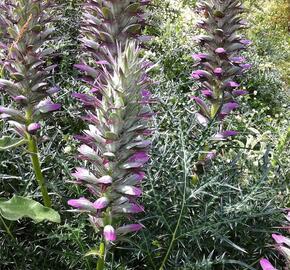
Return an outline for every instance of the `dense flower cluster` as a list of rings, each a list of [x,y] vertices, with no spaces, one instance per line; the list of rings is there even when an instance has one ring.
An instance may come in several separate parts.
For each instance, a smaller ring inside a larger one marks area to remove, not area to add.
[[[276,244],[275,247],[278,252],[285,258],[286,266],[285,270],[290,269],[290,238],[284,236],[279,234],[272,234],[272,238],[273,238]],[[278,270],[266,259],[264,258],[260,260],[260,264],[263,270]],[[289,221],[290,223],[290,212],[288,212],[288,214],[286,216],[287,221]],[[285,229],[289,230],[290,226],[286,226]]]
[[[196,114],[196,118],[199,123],[204,126],[208,126],[211,121],[216,120],[220,122],[219,129],[216,134],[212,139],[215,140],[224,140],[229,137],[237,134],[237,132],[232,130],[224,130],[223,121],[227,115],[240,106],[235,100],[236,97],[247,94],[247,91],[239,88],[241,85],[234,80],[252,66],[249,64],[245,63],[245,58],[239,55],[240,51],[245,49],[251,42],[245,39],[241,35],[237,34],[237,31],[244,28],[246,23],[241,17],[243,10],[241,1],[235,0],[213,0],[209,1],[201,0],[198,4],[198,11],[203,14],[204,19],[197,22],[197,26],[203,29],[208,34],[199,36],[195,39],[206,52],[194,54],[193,57],[200,69],[193,71],[192,78],[199,81],[200,85],[198,89],[202,97],[194,96],[192,98],[200,109]],[[214,154],[211,151],[210,155]]]
[[[151,101],[151,95],[147,88],[150,81],[146,75],[146,71],[150,64],[140,57],[139,47],[135,42],[146,40],[139,34],[144,21],[143,7],[149,1],[87,1],[84,7],[84,36],[82,40],[84,46],[90,53],[90,65],[84,62],[75,66],[86,74],[84,81],[88,83],[91,89],[89,94],[76,93],[73,95],[83,103],[88,112],[84,119],[89,123],[88,130],[76,138],[83,143],[78,149],[81,159],[86,160],[88,165],[86,168],[77,168],[73,174],[77,183],[86,186],[96,200],[91,201],[83,197],[78,199],[69,200],[68,204],[82,211],[88,212],[90,221],[97,231],[102,231],[104,238],[108,241],[122,240],[123,236],[128,233],[140,230],[143,226],[139,223],[123,224],[129,221],[134,221],[133,215],[144,211],[144,207],[137,202],[142,193],[141,183],[145,175],[143,168],[149,157],[148,152],[151,142],[144,138],[151,133],[147,126],[147,122],[152,115],[148,105]]]
[[[99,79],[102,75],[102,69],[101,65],[106,64],[108,71],[111,59],[114,59],[118,50],[118,45],[123,50],[127,40],[132,39],[143,42],[148,40],[151,37],[143,36],[141,34],[141,30],[145,23],[144,7],[150,2],[147,0],[138,0],[133,1],[125,0],[121,1],[105,0],[101,1],[91,0],[86,0],[83,6],[82,36],[81,41],[84,48],[84,52],[89,52],[89,61],[91,67],[91,60],[94,59],[94,66],[97,70],[92,69],[85,63],[85,59],[83,59],[83,63],[75,65],[75,67],[82,71],[95,78],[97,72]],[[106,53],[109,49],[110,54]]]
[[[0,79],[0,90],[4,91],[12,97],[16,107],[0,107],[1,118],[9,120],[9,123],[13,125],[17,134],[25,138],[31,134],[35,134],[41,127],[39,121],[49,112],[60,109],[60,104],[54,104],[49,97],[51,95],[58,91],[58,87],[50,87],[48,80],[55,65],[47,66],[46,59],[53,53],[50,48],[44,49],[43,46],[45,42],[51,39],[51,35],[55,30],[49,26],[53,18],[47,12],[53,8],[53,5],[42,1],[28,0],[23,1],[11,0],[0,5],[1,11],[0,20],[0,24],[3,42],[0,42],[3,58],[0,63],[2,67],[2,74],[5,79]]]

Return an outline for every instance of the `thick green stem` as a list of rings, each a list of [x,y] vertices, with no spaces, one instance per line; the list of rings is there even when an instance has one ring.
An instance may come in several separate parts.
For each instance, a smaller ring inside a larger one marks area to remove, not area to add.
[[[52,204],[47,190],[44,177],[42,173],[41,168],[39,157],[37,142],[35,138],[31,135],[27,135],[28,145],[28,150],[31,157],[31,159],[36,179],[37,182],[41,190],[42,196],[44,203],[45,206],[51,208]],[[33,109],[29,106],[26,110],[26,119],[27,125],[31,124],[33,121]]]
[[[42,195],[45,207],[51,207],[52,205],[50,197],[49,197],[45,182],[45,180],[42,173],[41,168],[39,157],[37,144],[35,138],[32,136],[30,136],[28,140],[28,150],[31,156],[31,160],[32,162],[35,175],[36,179],[41,190]]]
[[[97,264],[96,270],[104,270],[105,268],[105,243],[103,242],[101,242],[99,249],[99,258]]]

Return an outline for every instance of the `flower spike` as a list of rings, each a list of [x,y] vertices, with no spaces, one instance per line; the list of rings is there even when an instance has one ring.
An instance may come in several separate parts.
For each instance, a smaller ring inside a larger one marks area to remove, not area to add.
[[[145,175],[144,166],[150,159],[148,152],[151,142],[144,139],[146,133],[149,119],[145,115],[152,114],[148,105],[150,98],[146,76],[146,70],[144,66],[144,60],[139,57],[139,48],[134,41],[126,43],[124,49],[119,45],[116,57],[112,64],[113,71],[109,71],[104,68],[103,73],[106,83],[99,87],[102,98],[98,103],[91,104],[89,115],[98,118],[94,125],[90,124],[89,129],[84,131],[85,139],[79,149],[79,157],[88,161],[90,165],[86,168],[77,168],[72,175],[78,182],[88,188],[95,199],[94,203],[84,198],[69,200],[68,204],[82,211],[89,211],[90,219],[99,221],[95,224],[108,242],[119,241],[118,235],[124,235],[130,232],[136,232],[142,228],[141,224],[124,225],[133,215],[144,211],[144,207],[138,204],[137,200],[142,194],[141,182]],[[143,103],[145,90],[147,102]]]
[[[245,21],[240,18],[243,11],[242,3],[238,0],[209,0],[198,0],[197,10],[205,17],[197,23],[197,27],[202,28],[206,35],[197,36],[196,40],[204,51],[193,56],[197,70],[193,71],[191,77],[199,82],[199,90],[202,97],[193,97],[198,109],[196,116],[197,121],[203,126],[207,127],[208,124],[214,120],[219,121],[219,128],[216,135],[211,139],[224,140],[237,134],[238,132],[223,130],[223,120],[233,111],[239,107],[236,101],[236,97],[247,94],[248,92],[237,88],[240,86],[235,80],[243,74],[251,65],[245,63],[245,58],[240,56],[240,52],[246,49],[250,42],[236,32],[245,28]]]

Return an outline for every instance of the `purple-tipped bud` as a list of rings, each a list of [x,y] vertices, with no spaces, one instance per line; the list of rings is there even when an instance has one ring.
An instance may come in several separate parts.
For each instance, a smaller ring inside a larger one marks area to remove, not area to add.
[[[136,153],[132,156],[130,157],[129,161],[132,162],[139,162],[143,164],[147,162],[149,159],[149,157],[147,153],[145,152],[138,152]]]
[[[117,237],[117,235],[115,230],[111,225],[107,225],[104,227],[103,234],[106,241],[116,241]]]
[[[237,131],[229,130],[225,130],[227,131],[223,131],[218,133],[211,138],[214,140],[225,140],[230,137],[235,136],[239,133]]]
[[[151,102],[151,98],[152,94],[150,91],[146,90],[142,90],[141,93],[141,104],[146,105],[144,104],[149,104]]]
[[[241,39],[240,42],[242,44],[248,46],[252,44],[252,41],[245,39]]]
[[[230,102],[225,104],[224,104],[222,108],[221,113],[225,114],[229,114],[232,111],[238,108],[239,108],[239,104],[235,102]]]
[[[123,165],[124,170],[125,169],[136,168],[142,167],[149,159],[149,157],[147,153],[145,152],[137,152],[128,159],[128,162]]]
[[[230,81],[226,83],[226,86],[230,87],[235,88],[240,86],[240,84],[237,84],[239,83],[232,81]]]
[[[105,60],[99,60],[101,61],[97,61],[96,64],[101,65],[109,65],[109,62]]]
[[[73,93],[72,96],[73,97],[81,101],[85,106],[89,106],[96,107],[100,106],[100,100],[99,100],[95,97],[91,95],[84,94],[78,93]]]
[[[252,65],[250,64],[241,64],[240,66],[243,70],[247,70],[252,68]]]
[[[82,145],[78,148],[78,152],[85,157],[88,158],[95,160],[98,159],[98,153],[93,149],[87,145],[84,144]]]
[[[244,63],[246,61],[245,57],[238,56],[240,57],[234,57],[230,58],[231,62],[238,64]]]
[[[145,173],[142,171],[138,172],[134,172],[136,173],[130,175],[126,178],[125,178],[123,183],[122,181],[122,184],[127,185],[136,185],[140,184],[144,177],[145,177]]]
[[[213,96],[213,92],[211,90],[207,89],[203,90],[201,90],[202,95],[203,95],[208,98],[214,97]]]
[[[137,213],[144,212],[144,207],[140,205],[133,203],[126,203],[118,206],[114,206],[112,209],[114,212],[119,213],[127,213],[125,214],[133,213]]]
[[[21,104],[27,104],[28,100],[27,97],[23,96],[24,95],[21,95],[13,97],[14,101]]]
[[[214,51],[218,54],[225,54],[226,52],[226,50],[225,49],[220,47],[221,48],[218,48]]]
[[[103,209],[107,207],[110,201],[109,200],[107,197],[102,197],[100,198],[94,202],[94,207],[97,209]]]
[[[31,134],[36,134],[36,133],[40,128],[41,130],[41,124],[39,123],[33,123],[29,125],[28,124],[27,131]]]
[[[289,248],[290,246],[290,239],[286,237],[282,236],[284,235],[272,234],[272,238],[274,239],[277,244],[286,244]]]
[[[232,93],[234,96],[238,96],[247,95],[248,93],[248,91],[244,90],[233,90]]]
[[[45,100],[44,100],[40,102],[39,103],[36,107],[38,111],[42,113],[46,113],[58,110],[62,107],[61,106],[60,104],[56,104],[51,101],[47,99]]]
[[[144,228],[145,227],[141,224],[129,224],[131,225],[126,225],[119,227],[116,231],[117,235],[124,235],[128,233],[135,232],[136,232]]]
[[[195,70],[197,71],[193,71],[191,75],[192,78],[195,79],[207,78],[211,75],[206,71],[202,70]]]
[[[85,198],[83,197],[82,197],[78,199],[72,199],[68,201],[68,205],[69,205],[80,210],[94,211],[95,209],[94,204]]]
[[[57,86],[55,86],[51,88],[46,91],[49,95],[52,95],[58,93],[60,90],[61,89]]]
[[[193,99],[200,108],[203,114],[205,115],[209,115],[209,109],[207,105],[201,98],[194,96],[190,97]]]
[[[84,181],[90,183],[98,183],[98,178],[95,176],[88,170],[84,168],[77,167],[76,170],[72,175],[74,177],[79,181]]]
[[[260,262],[260,264],[263,270],[278,270],[266,259],[261,259]]]
[[[196,54],[193,54],[192,57],[194,60],[199,61],[203,60],[208,58],[208,54],[200,53]]]
[[[133,196],[137,196],[138,197],[142,195],[142,190],[139,188],[133,186],[125,185],[120,185],[116,187],[116,191],[117,191],[124,194]]]
[[[98,181],[100,184],[104,184],[107,185],[112,183],[113,181],[112,177],[108,175],[104,175],[106,176],[102,176],[102,177],[98,179]]]
[[[223,73],[223,69],[219,67],[220,68],[216,68],[215,67],[214,72],[217,76],[221,76]]]
[[[145,176],[145,172],[141,171],[137,172],[134,174],[135,179],[140,182],[144,179]]]

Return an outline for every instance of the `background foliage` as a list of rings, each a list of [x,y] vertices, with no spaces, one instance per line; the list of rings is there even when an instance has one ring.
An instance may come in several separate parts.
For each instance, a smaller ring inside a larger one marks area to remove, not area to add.
[[[265,254],[270,256],[274,262],[278,260],[267,243],[271,243],[270,236],[282,222],[283,218],[279,209],[289,205],[289,193],[288,186],[290,178],[289,167],[289,33],[286,10],[287,0],[267,1],[248,1],[250,28],[246,34],[253,40],[254,45],[245,55],[254,66],[242,83],[250,91],[250,95],[241,99],[241,109],[227,123],[241,134],[235,139],[220,146],[222,154],[204,172],[203,176],[197,181],[192,176],[192,168],[204,144],[211,135],[211,130],[204,131],[195,121],[193,115],[195,109],[189,97],[192,93],[193,83],[189,77],[193,68],[191,54],[197,51],[192,37],[196,34],[194,9],[195,1],[163,1],[155,0],[150,10],[150,20],[145,32],[156,37],[146,48],[146,56],[156,64],[151,75],[156,83],[152,90],[158,102],[153,106],[156,114],[153,124],[156,129],[151,161],[145,186],[144,203],[147,207],[146,214],[140,217],[147,228],[132,239],[131,243],[125,244],[114,251],[114,264],[110,264],[111,269],[159,269],[164,258],[168,258],[163,269],[229,269],[258,269],[258,260]],[[97,237],[90,228],[85,216],[76,216],[67,211],[66,203],[69,198],[80,196],[82,191],[66,181],[70,179],[69,173],[78,162],[75,158],[76,143],[71,136],[79,133],[84,125],[78,117],[82,114],[77,103],[71,99],[71,92],[81,91],[84,86],[76,80],[78,74],[71,66],[78,61],[78,35],[81,1],[60,1],[62,18],[56,25],[58,40],[54,45],[55,55],[51,61],[60,64],[53,80],[63,89],[57,101],[63,103],[63,109],[44,131],[49,137],[43,144],[42,162],[49,189],[62,218],[62,223],[58,225],[47,223],[35,224],[28,220],[9,224],[17,241],[13,241],[1,230],[0,247],[1,269],[33,269],[95,269],[94,257],[83,257],[86,252],[98,244]],[[37,199],[39,194],[28,165],[28,157],[18,149],[10,152],[0,152],[0,196],[11,198],[13,193],[32,196]],[[7,127],[0,121],[0,133],[5,134]],[[26,191],[34,189],[31,195]]]

